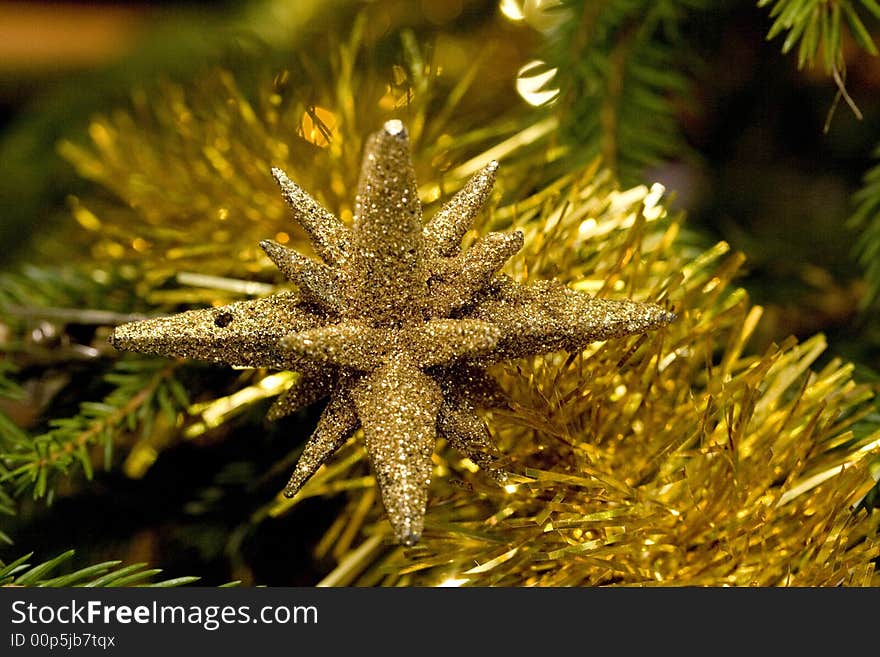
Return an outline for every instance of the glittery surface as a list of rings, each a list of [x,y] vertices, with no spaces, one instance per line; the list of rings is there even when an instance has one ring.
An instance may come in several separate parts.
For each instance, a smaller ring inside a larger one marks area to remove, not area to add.
[[[445,317],[467,305],[478,292],[491,280],[493,276],[523,245],[523,234],[517,231],[506,233],[490,233],[476,242],[465,252],[447,262],[435,261],[430,280],[429,313],[435,317]]]
[[[222,307],[188,311],[177,315],[124,324],[116,328],[110,338],[111,344],[118,349],[220,362],[235,366],[296,369],[304,362],[297,355],[281,347],[280,339],[292,330],[304,330],[324,323],[326,319],[303,304],[297,294],[283,293],[260,299],[238,302]]]
[[[292,497],[316,471],[361,425],[351,397],[349,388],[350,382],[346,380],[340,382],[340,386],[325,408],[312,435],[307,442],[285,489],[285,494]]]
[[[272,171],[296,219],[309,236],[322,264],[268,240],[260,244],[286,277],[298,287],[299,295],[284,294],[120,326],[111,339],[117,348],[251,366],[298,369],[303,376],[271,409],[270,417],[280,417],[329,394],[330,398],[315,432],[306,445],[285,493],[290,496],[361,426],[372,467],[397,541],[409,545],[419,540],[423,527],[435,440],[438,434],[501,482],[505,478],[497,452],[477,412],[477,407],[502,404],[501,392],[482,368],[498,361],[560,350],[577,350],[594,341],[645,332],[668,324],[675,316],[654,304],[592,298],[551,280],[522,285],[497,272],[524,244],[521,232],[489,233],[462,253],[460,242],[490,194],[498,164],[494,162],[477,173],[424,227],[405,127],[398,121],[390,121],[367,142],[351,229],[345,226],[278,170]]]
[[[296,284],[304,300],[311,301],[332,312],[339,313],[345,308],[344,278],[340,270],[316,262],[271,240],[260,241],[260,246],[287,279]]]
[[[341,266],[346,263],[350,249],[350,232],[346,226],[292,181],[280,169],[272,168],[272,174],[279,186],[286,203],[292,211],[294,220],[303,228],[308,235],[315,251],[322,260],[329,265]]]
[[[504,276],[497,276],[471,307],[468,315],[495,324],[502,332],[496,350],[482,362],[493,362],[560,350],[578,351],[591,342],[645,332],[671,322],[675,315],[660,306],[630,301],[594,298],[570,289],[558,281],[540,281],[527,285],[519,284]]]
[[[390,325],[419,319],[422,314],[427,282],[424,265],[421,214],[421,207],[409,150],[407,134],[398,121],[389,121],[384,129],[374,134],[367,142],[355,206],[354,229],[353,275],[350,288],[352,305],[356,310],[357,316],[374,325]]]
[[[474,220],[490,194],[495,181],[499,162],[493,161],[476,173],[457,194],[440,209],[425,226],[424,233],[427,257],[452,256],[457,252],[463,236],[471,227]]]
[[[321,364],[305,363],[300,368],[300,379],[277,399],[270,408],[266,417],[271,421],[279,419],[320,400],[330,395],[339,383],[339,376],[338,369]]]
[[[477,465],[501,483],[507,481],[507,473],[498,467],[501,456],[496,446],[491,440],[488,429],[478,414],[473,401],[462,395],[450,394],[440,407],[437,422],[438,432],[442,433],[453,447],[466,455]]]
[[[439,385],[414,363],[404,359],[394,359],[364,377],[353,393],[358,414],[363,425],[367,452],[381,491],[383,503],[392,522],[397,540],[406,545],[413,545],[421,535],[432,469],[431,458],[434,450],[437,414],[442,398]]]

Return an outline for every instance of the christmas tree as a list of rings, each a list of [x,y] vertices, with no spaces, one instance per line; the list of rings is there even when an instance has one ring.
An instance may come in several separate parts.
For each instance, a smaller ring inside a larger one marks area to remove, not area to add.
[[[878,130],[876,37],[880,8],[875,2],[552,0],[291,3],[261,0],[214,10],[208,28],[196,6],[152,14],[140,46],[103,67],[61,72],[5,126],[4,272],[0,281],[0,508],[3,512],[0,582],[28,586],[179,584],[577,586],[604,585],[875,586],[880,512],[875,508],[880,426],[876,405],[880,221],[880,175],[869,159]]]

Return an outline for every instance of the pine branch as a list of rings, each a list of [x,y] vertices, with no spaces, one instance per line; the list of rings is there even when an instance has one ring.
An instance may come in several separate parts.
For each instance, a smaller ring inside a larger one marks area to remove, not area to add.
[[[174,424],[179,413],[189,405],[185,389],[173,376],[178,364],[160,360],[120,360],[104,379],[116,387],[100,402],[83,402],[76,416],[50,421],[51,429],[41,435],[8,440],[0,459],[8,469],[0,481],[10,483],[15,496],[30,488],[35,498],[47,497],[51,503],[58,478],[69,474],[72,469],[81,469],[89,480],[93,477],[96,446],[103,448],[104,467],[110,469],[114,447],[120,435],[140,429],[142,435],[150,435],[159,415],[163,414],[169,423]]]
[[[0,515],[13,516],[16,514],[16,508],[14,500],[7,492],[0,488]],[[7,533],[0,529],[0,543],[12,544],[13,542]],[[0,464],[0,475],[6,475],[6,469]]]
[[[758,0],[758,7],[771,6],[770,17],[775,19],[767,35],[768,41],[784,34],[782,53],[787,54],[797,46],[798,68],[814,67],[819,61],[827,74],[839,74],[844,68],[843,39],[845,22],[848,33],[858,46],[871,55],[878,55],[878,50],[861,16],[866,12],[876,19],[880,19],[880,5],[874,0]]]
[[[157,568],[149,568],[146,563],[137,563],[125,566],[118,560],[102,562],[65,574],[58,574],[62,567],[74,557],[75,551],[69,550],[52,559],[33,566],[27,563],[34,553],[27,554],[7,564],[0,562],[0,586],[33,587],[114,587],[132,586],[153,587],[174,587],[193,583],[199,581],[200,577],[188,576],[156,581],[153,579],[163,571]]]
[[[26,265],[18,271],[0,274],[0,321],[7,330],[0,342],[0,349],[10,361],[23,368],[31,366],[46,367],[53,365],[92,360],[104,355],[114,355],[101,334],[111,325],[143,318],[143,314],[130,312],[132,304],[138,303],[139,296],[132,281],[133,268],[128,270],[127,276],[105,271],[100,267],[72,266],[40,266]]]
[[[8,376],[17,370],[12,364],[4,360],[0,360],[0,399],[19,399],[23,393],[17,383]],[[0,410],[0,446],[5,446],[19,440],[27,439],[25,433],[4,413]],[[0,486],[0,514],[10,516],[15,515],[16,511],[14,499]],[[9,473],[5,463],[0,458],[0,480]],[[6,533],[0,530],[0,542],[11,544],[12,540]]]
[[[856,252],[860,263],[864,269],[864,275],[868,288],[861,305],[866,308],[874,305],[880,298],[880,162],[866,173],[863,179],[863,187],[852,197],[857,206],[855,211],[848,221],[850,227],[861,232],[856,244]],[[880,158],[880,144],[873,151],[874,158]]]
[[[16,372],[17,368],[11,363],[5,360],[0,360],[0,398],[14,399],[19,398],[23,394],[20,386],[9,376]]]
[[[17,382],[12,379],[10,375],[16,373],[17,369],[11,362],[4,360],[0,360],[0,399],[15,400],[19,399],[23,396],[23,392]],[[6,414],[0,411],[0,446],[7,445],[25,439],[25,434]],[[3,465],[0,461],[0,472],[1,474]]]
[[[679,126],[677,106],[685,101],[690,84],[685,67],[688,56],[680,32],[687,21],[706,6],[705,0],[617,0],[600,3],[583,0],[567,0],[564,4],[571,18],[561,23],[558,35],[554,33],[548,60],[558,71],[561,96],[559,109],[564,133],[584,162],[600,154],[604,165],[626,183],[635,183],[646,166],[687,151]]]
[[[131,286],[124,277],[100,269],[71,266],[53,266],[43,267],[25,264],[19,271],[0,274],[0,310],[11,307],[44,308],[52,307],[89,308],[107,310],[123,310],[131,298]]]

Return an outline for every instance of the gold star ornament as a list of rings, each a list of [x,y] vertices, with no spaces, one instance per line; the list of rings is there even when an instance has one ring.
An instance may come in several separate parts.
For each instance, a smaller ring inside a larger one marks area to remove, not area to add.
[[[316,470],[360,428],[397,542],[412,546],[422,533],[436,437],[441,436],[500,481],[506,479],[496,450],[476,409],[498,403],[501,395],[485,368],[500,361],[561,350],[579,350],[594,341],[640,333],[667,325],[675,316],[660,305],[593,298],[552,280],[521,284],[497,272],[524,245],[520,231],[488,233],[463,252],[460,243],[492,190],[498,163],[492,161],[424,225],[405,127],[394,119],[371,137],[365,149],[352,227],[342,223],[276,168],[272,172],[295,218],[309,236],[320,263],[267,239],[260,245],[297,291],[117,326],[110,341],[118,349],[222,362],[230,365],[297,370],[302,376],[268,411],[272,420],[329,396],[329,400],[284,492],[292,497]]]

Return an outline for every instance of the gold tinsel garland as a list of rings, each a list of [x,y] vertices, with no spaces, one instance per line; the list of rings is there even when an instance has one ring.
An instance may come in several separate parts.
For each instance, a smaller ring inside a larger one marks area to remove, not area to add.
[[[289,221],[288,211],[270,174],[273,166],[285,171],[332,213],[349,223],[354,213],[352,189],[356,189],[365,137],[391,118],[405,118],[411,141],[417,149],[417,175],[428,183],[420,191],[423,204],[436,210],[442,197],[491,160],[503,156],[552,130],[554,122],[545,120],[532,127],[513,120],[498,121],[494,106],[512,99],[486,98],[476,82],[478,74],[488,74],[489,68],[476,45],[465,55],[473,64],[457,79],[439,63],[440,54],[430,59],[410,32],[380,43],[369,37],[362,15],[344,44],[322,44],[329,56],[320,62],[305,52],[291,58],[289,68],[236,73],[220,68],[209,70],[185,84],[166,81],[133,90],[130,107],[93,118],[87,143],[64,140],[58,149],[82,177],[101,185],[105,192],[85,198],[68,199],[92,260],[136,267],[150,278],[143,291],[153,302],[205,301],[191,294],[156,293],[155,286],[184,272],[250,278],[257,272],[276,277],[257,243],[270,236],[282,244],[310,250],[306,235]],[[379,65],[377,51],[387,51],[388,62]],[[489,154],[482,148],[501,145]],[[474,152],[478,158],[460,164]]]
[[[582,353],[533,358],[495,371],[511,400],[509,411],[487,416],[490,429],[521,478],[517,484],[500,488],[451,449],[435,460],[435,476],[422,544],[410,549],[389,547],[370,476],[366,476],[360,448],[352,442],[348,461],[319,473],[292,504],[309,496],[349,490],[350,502],[317,548],[318,556],[336,558],[339,564],[323,584],[558,586],[605,585],[876,585],[878,511],[853,510],[874,484],[867,465],[880,444],[880,434],[861,435],[852,428],[870,411],[871,388],[851,381],[852,367],[835,359],[813,370],[826,345],[821,335],[799,344],[792,338],[759,354],[749,354],[748,341],[762,314],[732,282],[743,259],[722,243],[700,254],[684,244],[679,221],[669,218],[659,203],[659,187],[618,191],[596,169],[496,214],[496,221],[508,216],[527,233],[527,246],[512,274],[528,278],[565,277],[572,286],[602,295],[671,302],[681,317],[664,332],[594,345]],[[280,498],[267,509],[271,516],[288,512],[292,502]]]
[[[229,73],[217,72],[186,88],[169,85],[158,95],[136,94],[132,111],[94,121],[91,147],[65,145],[62,150],[83,175],[109,188],[123,203],[72,199],[75,217],[93,239],[94,261],[141,268],[151,276],[142,294],[152,304],[223,303],[236,294],[265,294],[272,286],[233,289],[232,282],[160,290],[169,277],[190,271],[226,277],[270,270],[257,241],[289,225],[268,173],[270,166],[284,167],[344,220],[364,136],[385,119],[405,111],[418,150],[416,163],[423,181],[443,170],[450,187],[494,157],[503,161],[500,195],[512,202],[490,212],[480,232],[517,227],[526,234],[526,247],[506,271],[519,279],[556,278],[600,296],[672,303],[680,318],[665,332],[594,345],[580,354],[553,354],[498,367],[494,373],[510,396],[510,409],[487,416],[491,431],[520,479],[501,488],[454,451],[439,446],[423,542],[411,549],[394,547],[357,437],[291,501],[279,496],[254,513],[254,522],[287,513],[308,496],[348,494],[349,501],[315,549],[317,557],[337,562],[323,584],[394,585],[876,585],[878,513],[858,508],[874,481],[868,468],[880,442],[880,433],[855,430],[871,408],[872,389],[852,380],[852,366],[834,359],[819,365],[825,339],[789,340],[754,354],[748,343],[762,314],[732,282],[743,260],[723,243],[703,252],[691,246],[680,221],[663,210],[660,188],[619,190],[598,167],[563,179],[524,200],[521,191],[555,152],[528,149],[552,130],[553,122],[480,125],[478,113],[455,110],[467,84],[452,85],[449,103],[431,106],[433,77],[411,47],[408,66],[389,76],[369,74],[353,63],[362,53],[356,36],[338,52],[330,78],[309,74],[305,91],[283,72],[250,101]],[[181,434],[194,440],[242,408],[285,389],[292,375],[255,371],[242,379],[248,385],[234,394],[193,406]],[[436,183],[419,190],[426,205],[443,197],[445,185]],[[501,149],[481,153],[451,170],[449,164],[503,138]],[[275,239],[304,247],[303,235],[284,233]],[[448,119],[469,116],[470,134]]]

